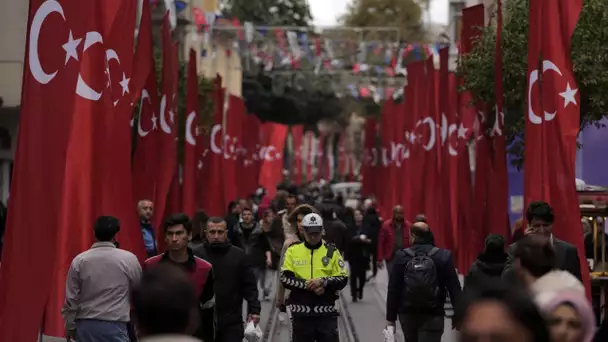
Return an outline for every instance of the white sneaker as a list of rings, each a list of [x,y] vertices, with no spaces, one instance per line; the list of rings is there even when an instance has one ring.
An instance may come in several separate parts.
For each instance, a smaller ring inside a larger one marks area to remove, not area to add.
[[[279,318],[279,322],[284,323],[285,323],[287,318],[287,314],[283,312],[280,312],[278,318]]]

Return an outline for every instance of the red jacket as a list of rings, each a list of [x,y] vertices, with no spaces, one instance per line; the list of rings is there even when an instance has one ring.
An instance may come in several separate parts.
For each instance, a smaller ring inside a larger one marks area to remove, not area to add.
[[[184,263],[176,264],[181,267],[186,271],[194,285],[196,293],[199,299],[200,315],[200,322],[199,327],[194,335],[200,339],[206,341],[214,340],[215,332],[214,314],[215,306],[214,276],[212,266],[210,263],[203,259],[195,256],[190,248],[188,248],[189,259]],[[168,252],[149,258],[144,262],[144,268],[151,267],[160,263],[165,262],[173,263],[168,256]]]
[[[393,257],[394,248],[395,244],[395,226],[392,219],[383,222],[382,226],[379,232],[378,241],[378,247],[377,260],[380,261],[391,260]],[[403,248],[409,248],[409,233],[407,229],[409,222],[405,221],[402,228],[403,230],[402,236],[403,238]]]

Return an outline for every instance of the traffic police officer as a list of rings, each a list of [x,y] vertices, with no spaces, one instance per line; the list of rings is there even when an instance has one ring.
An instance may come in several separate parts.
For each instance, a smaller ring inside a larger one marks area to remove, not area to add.
[[[339,342],[339,336],[337,318],[339,314],[334,302],[339,298],[340,292],[347,284],[347,274],[342,256],[335,246],[326,243],[322,240],[323,222],[322,218],[315,212],[304,216],[301,224],[303,231],[304,241],[293,244],[286,251],[281,269],[280,279],[282,284],[292,291],[286,304],[292,316],[292,342]]]

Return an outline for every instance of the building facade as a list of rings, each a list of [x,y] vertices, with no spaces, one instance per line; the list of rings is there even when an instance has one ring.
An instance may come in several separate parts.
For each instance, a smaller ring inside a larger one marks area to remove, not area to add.
[[[0,99],[0,201],[6,205],[9,195],[11,173],[16,143],[21,94],[27,25],[29,6],[29,0],[4,0],[2,4],[2,11],[0,11],[0,54]]]

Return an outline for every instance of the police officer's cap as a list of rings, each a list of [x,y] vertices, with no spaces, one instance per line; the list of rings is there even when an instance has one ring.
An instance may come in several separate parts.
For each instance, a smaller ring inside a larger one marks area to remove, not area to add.
[[[304,229],[307,231],[305,232],[314,233],[319,233],[322,231],[323,227],[323,220],[320,215],[319,215],[315,213],[311,213],[304,216],[301,224]]]

